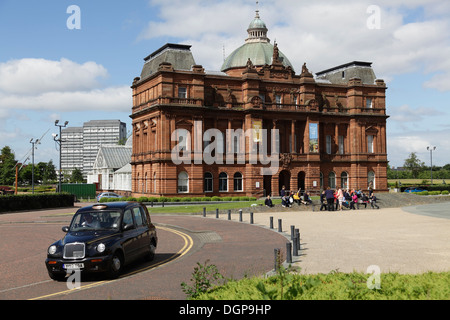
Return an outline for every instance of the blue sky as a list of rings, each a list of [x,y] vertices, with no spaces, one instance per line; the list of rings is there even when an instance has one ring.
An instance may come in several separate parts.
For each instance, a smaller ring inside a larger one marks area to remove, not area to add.
[[[246,30],[255,13],[255,1],[231,0],[160,0],[110,1],[58,0],[24,1],[0,0],[0,147],[9,145],[20,161],[31,149],[30,139],[40,138],[47,131],[35,154],[35,162],[52,160],[55,164],[59,163],[58,153],[51,134],[56,133],[55,120],[69,121],[69,126],[82,126],[83,122],[96,119],[119,119],[127,123],[127,130],[131,129],[131,85],[133,78],[140,75],[144,57],[168,42],[190,44],[197,64],[201,64],[208,70],[219,70],[224,57],[242,44],[247,36]],[[370,61],[377,76],[387,82],[388,144],[388,156],[391,166],[401,166],[410,152],[416,152],[421,160],[429,165],[429,153],[425,148],[430,145],[438,147],[433,154],[433,165],[443,165],[450,162],[450,115],[448,109],[450,101],[450,2],[442,0],[384,0],[374,1],[358,0],[338,1],[268,0],[259,2],[260,15],[269,29],[268,35],[272,42],[276,40],[280,49],[289,59],[298,73],[305,61],[310,71],[316,72],[354,60]],[[66,12],[69,5],[77,5],[80,9],[81,30],[68,30],[67,21],[72,15]],[[379,7],[380,27],[370,29],[366,24],[372,13],[367,11],[370,5]]]

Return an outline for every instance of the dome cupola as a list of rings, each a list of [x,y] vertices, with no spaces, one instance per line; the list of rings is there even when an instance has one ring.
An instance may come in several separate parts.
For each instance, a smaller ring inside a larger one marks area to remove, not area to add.
[[[265,65],[271,65],[273,61],[274,45],[271,44],[267,34],[268,30],[265,23],[261,20],[258,9],[256,13],[255,17],[250,24],[247,30],[248,34],[248,38],[245,40],[245,44],[232,52],[226,59],[221,67],[221,71],[226,72],[229,70],[234,69],[246,68],[249,59],[255,67],[261,67]],[[294,68],[293,67],[290,62],[282,52],[278,52],[279,61],[286,67]]]

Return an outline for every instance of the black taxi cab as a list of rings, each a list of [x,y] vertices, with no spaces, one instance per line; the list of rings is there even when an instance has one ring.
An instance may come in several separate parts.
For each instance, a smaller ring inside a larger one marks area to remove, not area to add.
[[[97,204],[79,209],[72,218],[70,225],[62,228],[66,235],[60,240],[50,245],[47,252],[47,258],[45,262],[50,278],[60,281],[68,274],[78,270],[83,273],[100,272],[106,273],[109,278],[118,278],[124,266],[138,259],[143,258],[153,260],[158,241],[156,229],[152,223],[147,208],[142,204],[135,202],[114,202]]]

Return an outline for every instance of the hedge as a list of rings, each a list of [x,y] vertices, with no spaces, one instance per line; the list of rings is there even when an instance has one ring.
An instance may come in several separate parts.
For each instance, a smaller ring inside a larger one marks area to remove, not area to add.
[[[54,194],[45,194],[23,195],[12,195],[0,196],[0,213],[27,210],[46,209],[50,208],[67,207],[74,207],[74,197],[72,194],[64,193],[56,193]]]

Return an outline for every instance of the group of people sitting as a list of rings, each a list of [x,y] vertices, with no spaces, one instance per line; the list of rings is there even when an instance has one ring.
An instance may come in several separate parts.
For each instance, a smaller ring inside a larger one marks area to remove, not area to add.
[[[283,186],[281,192],[280,190],[281,202],[282,207],[287,207],[289,208],[296,203],[300,206],[301,204],[306,205],[312,204],[312,200],[310,196],[306,190],[302,192],[300,188],[295,194],[292,190],[289,192],[285,190],[285,186]],[[269,194],[266,199],[264,204],[268,207],[272,207],[274,206]]]
[[[321,204],[320,211],[326,210],[333,211],[344,210],[344,208],[352,210],[359,209],[360,205],[364,205],[365,209],[369,203],[373,209],[379,209],[377,202],[377,198],[370,187],[367,194],[360,190],[353,190],[338,188],[337,190],[333,190],[329,187],[323,191],[320,196],[320,202]],[[292,207],[294,203],[306,205],[312,204],[312,199],[306,190],[302,192],[300,188],[295,194],[293,191],[286,191],[284,185],[280,192],[282,207]],[[269,207],[273,207],[274,205],[269,194],[265,201],[265,206]]]
[[[379,208],[377,204],[377,199],[372,189],[370,187],[368,190],[368,194],[366,194],[361,190],[338,189],[334,191],[328,187],[327,189],[323,191],[320,197],[321,206],[320,211],[324,210],[333,211],[342,210],[345,208],[352,210],[359,209],[359,206],[363,204],[366,209],[369,202],[372,208],[372,209]]]

